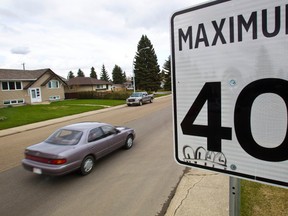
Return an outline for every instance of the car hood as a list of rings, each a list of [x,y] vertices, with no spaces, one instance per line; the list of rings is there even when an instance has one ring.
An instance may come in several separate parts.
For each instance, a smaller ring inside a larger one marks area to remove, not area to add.
[[[116,130],[117,129],[120,131],[126,130],[130,128],[122,126],[116,126]]]
[[[59,145],[51,144],[44,142],[30,146],[26,148],[25,153],[31,155],[41,157],[56,158],[65,152],[75,148],[75,145]]]
[[[127,99],[138,99],[142,97],[140,97],[130,97]]]

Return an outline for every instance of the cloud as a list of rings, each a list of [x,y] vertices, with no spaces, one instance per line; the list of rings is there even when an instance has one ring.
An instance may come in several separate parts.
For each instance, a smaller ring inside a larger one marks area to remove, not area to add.
[[[12,54],[20,54],[25,55],[29,53],[30,51],[28,47],[14,47],[16,48],[12,48],[11,51]]]
[[[99,76],[103,63],[110,74],[117,63],[127,75],[132,75],[132,63],[136,53],[138,44],[142,35],[147,35],[153,45],[158,59],[158,63],[161,68],[170,54],[170,18],[174,12],[192,5],[203,0],[189,0],[185,1],[171,0],[148,0],[144,1],[126,0],[119,1],[117,0],[60,0],[43,0],[39,1],[35,0],[1,0],[0,11],[0,33],[2,37],[0,41],[0,46],[1,66],[10,69],[17,68],[24,62],[27,69],[33,69],[50,68],[59,75],[66,77],[70,70],[77,74],[78,68],[85,72],[85,76],[89,76],[92,65]]]

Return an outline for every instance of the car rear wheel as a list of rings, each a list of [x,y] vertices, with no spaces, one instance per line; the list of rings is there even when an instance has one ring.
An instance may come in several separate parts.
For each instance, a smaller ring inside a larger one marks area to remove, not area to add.
[[[126,140],[124,147],[126,149],[130,149],[133,145],[133,136],[131,135],[129,135]]]
[[[81,175],[83,175],[83,176],[88,174],[91,173],[91,172],[94,167],[94,158],[91,156],[86,156],[83,160],[81,164],[80,171]]]

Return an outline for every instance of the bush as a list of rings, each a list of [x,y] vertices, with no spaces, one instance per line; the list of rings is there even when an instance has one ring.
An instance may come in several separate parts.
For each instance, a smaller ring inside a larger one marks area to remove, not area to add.
[[[86,92],[79,92],[76,97],[78,99],[105,99],[120,100],[124,100],[130,96],[131,92],[124,91],[114,92],[100,92],[92,91],[88,91]]]

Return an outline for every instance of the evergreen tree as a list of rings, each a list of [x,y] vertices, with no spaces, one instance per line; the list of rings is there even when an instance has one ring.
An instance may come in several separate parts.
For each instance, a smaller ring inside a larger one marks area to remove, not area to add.
[[[161,81],[160,72],[160,68],[158,64],[158,60],[155,51],[151,42],[146,35],[142,35],[142,36],[138,44],[137,49],[138,50],[135,57],[134,67],[135,83],[136,89],[146,90],[147,91],[157,91],[160,87]]]
[[[91,69],[90,77],[93,78],[97,79],[97,75],[95,70],[93,66]]]
[[[85,77],[85,76],[84,72],[80,69],[79,68],[77,75],[77,77]]]
[[[120,68],[118,65],[115,65],[113,69],[112,74],[113,83],[116,84],[123,84],[126,80],[126,74],[122,72],[121,66]]]
[[[169,55],[168,60],[166,60],[163,66],[164,78],[163,76],[164,80],[164,89],[170,91],[171,91],[171,58]]]
[[[126,72],[124,70],[123,75],[123,81],[126,82],[127,80]]]
[[[103,80],[108,82],[110,78],[109,77],[108,73],[105,68],[104,64],[103,63],[100,77],[100,80]]]
[[[71,71],[68,73],[68,78],[67,76],[68,80],[75,77],[74,73]]]

